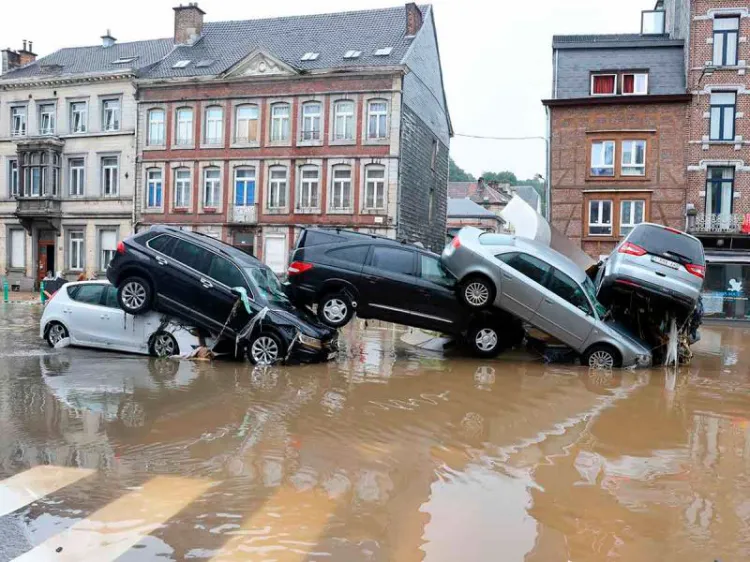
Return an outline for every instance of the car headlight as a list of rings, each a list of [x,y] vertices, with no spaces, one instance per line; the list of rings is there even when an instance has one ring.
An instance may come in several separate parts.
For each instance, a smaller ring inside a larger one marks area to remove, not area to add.
[[[298,341],[304,346],[316,349],[322,349],[322,341],[316,338],[311,337],[304,335],[300,333],[298,336]]]
[[[637,362],[639,366],[648,366],[651,364],[652,358],[650,354],[641,354],[637,355]]]

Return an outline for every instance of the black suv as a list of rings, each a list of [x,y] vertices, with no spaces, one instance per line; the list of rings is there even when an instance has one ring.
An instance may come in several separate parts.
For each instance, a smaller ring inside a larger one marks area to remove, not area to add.
[[[438,332],[462,338],[478,356],[495,356],[502,348],[520,343],[524,333],[520,322],[499,310],[481,312],[470,310],[457,299],[455,278],[443,268],[439,256],[424,249],[387,238],[338,229],[311,228],[301,232],[288,269],[287,293],[293,301],[301,306],[316,304],[319,319],[330,327],[341,327],[349,322],[355,311],[360,318],[381,320]]]
[[[118,290],[118,302],[125,312],[136,315],[152,309],[181,318],[214,334],[234,339],[240,334],[254,316],[265,308],[270,309],[244,342],[248,357],[254,363],[273,363],[288,358],[303,361],[326,360],[335,350],[336,331],[323,325],[307,311],[298,309],[289,301],[279,280],[268,267],[252,256],[208,236],[163,226],[155,226],[146,232],[135,235],[119,243],[115,256],[107,268],[107,278]],[[229,318],[240,296],[235,287],[243,287],[247,292],[251,314],[242,306]]]

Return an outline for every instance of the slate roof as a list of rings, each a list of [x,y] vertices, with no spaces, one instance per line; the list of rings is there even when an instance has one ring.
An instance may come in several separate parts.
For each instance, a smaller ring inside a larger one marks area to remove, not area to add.
[[[519,185],[512,188],[517,194],[523,200],[536,210],[539,208],[540,199],[539,194],[533,186],[527,185]]]
[[[565,49],[578,48],[598,48],[627,47],[642,46],[647,47],[670,46],[679,46],[684,44],[684,41],[670,38],[669,34],[653,34],[643,35],[636,33],[629,34],[596,34],[574,35],[554,35],[552,40],[553,48]]]
[[[406,17],[404,5],[395,8],[239,21],[204,22],[202,37],[193,46],[178,46],[161,62],[144,75],[148,78],[162,78],[221,74],[235,65],[256,49],[262,49],[292,67],[307,70],[393,65],[400,65],[412,40],[405,37]],[[343,59],[347,50],[357,50],[363,52],[357,59]],[[393,51],[387,56],[374,56],[376,49],[391,47]],[[316,52],[320,54],[316,60],[300,61],[306,52]],[[181,60],[192,60],[191,64],[181,69],[173,68],[174,63]],[[198,68],[194,64],[201,60],[216,61],[208,67]],[[421,6],[424,17],[429,6]]]
[[[477,203],[481,203],[486,202],[492,204],[500,204],[507,203],[511,197],[485,183],[480,194],[479,186],[477,182],[448,182],[448,198],[468,198]]]
[[[447,203],[447,214],[448,218],[481,218],[479,217],[495,218],[500,219],[494,213],[469,199],[463,198],[448,198]]]
[[[57,51],[34,62],[4,74],[0,80],[10,80],[24,78],[34,78],[48,76],[70,76],[75,75],[117,73],[149,66],[157,62],[169,53],[173,46],[173,40],[169,38],[125,43],[118,43],[106,48],[101,45],[93,46],[66,48]],[[112,64],[115,59],[137,57],[133,62],[124,64]],[[53,70],[46,70],[47,65],[60,65],[61,69]]]

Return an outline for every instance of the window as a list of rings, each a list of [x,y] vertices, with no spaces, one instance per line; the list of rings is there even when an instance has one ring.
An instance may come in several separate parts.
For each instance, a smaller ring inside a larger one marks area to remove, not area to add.
[[[71,158],[69,161],[69,194],[72,196],[80,196],[84,195],[85,189],[85,175],[84,158]]]
[[[611,236],[613,231],[612,224],[612,200],[592,200],[589,202],[588,229],[589,235],[600,235]]]
[[[733,92],[718,92],[711,94],[710,103],[710,140],[714,140],[733,141],[735,136],[735,112],[736,94]]]
[[[87,130],[87,123],[88,119],[87,112],[87,103],[83,101],[81,102],[72,102],[70,105],[70,129],[72,133],[85,133]]]
[[[286,168],[280,167],[270,168],[269,181],[268,206],[269,209],[277,209],[286,207],[287,176],[287,172]]]
[[[367,135],[369,139],[384,139],[387,135],[387,102],[380,100],[373,100],[368,103],[368,133]]]
[[[290,129],[290,106],[286,103],[279,103],[273,105],[271,109],[271,141],[274,142],[286,141],[289,139]]]
[[[101,159],[102,169],[102,193],[106,196],[116,196],[118,192],[119,166],[117,157],[104,157]]]
[[[55,132],[55,104],[41,104],[39,107],[39,135],[53,135]]]
[[[190,64],[191,60],[177,60],[172,66],[172,68],[179,69],[185,68]]]
[[[223,108],[215,106],[213,107],[208,107],[205,112],[204,139],[204,144],[221,144],[223,139]]]
[[[160,235],[148,241],[147,244],[149,247],[165,255],[170,256],[172,252],[172,248],[177,240],[175,237],[167,235]]]
[[[374,55],[377,56],[386,56],[390,55],[392,51],[392,47],[386,47],[384,48],[379,48],[375,50]]]
[[[420,254],[420,277],[432,283],[448,287],[453,287],[455,284],[455,280],[443,267],[438,259],[433,257],[422,254]]]
[[[22,136],[26,135],[26,107],[24,106],[11,107],[11,136]]]
[[[162,170],[155,168],[147,170],[147,208],[160,208],[162,205],[163,185],[162,178]]]
[[[304,167],[301,169],[300,186],[300,197],[298,203],[298,207],[304,209],[317,209],[319,206],[319,167]]]
[[[587,314],[592,314],[591,306],[582,288],[572,279],[558,270],[554,270],[547,284],[547,289],[567,302],[581,310]]]
[[[22,229],[10,229],[9,231],[10,245],[10,252],[9,267],[13,269],[23,269],[25,266],[25,231]]]
[[[321,104],[318,102],[308,102],[302,105],[302,127],[301,138],[303,141],[318,140],[320,139],[321,127]]]
[[[247,284],[239,269],[233,263],[226,259],[217,255],[213,255],[211,261],[210,267],[208,271],[208,276],[217,281],[231,288],[238,287],[242,287],[247,288]]]
[[[330,206],[330,210],[347,210],[351,209],[352,203],[352,174],[350,166],[335,166],[333,170],[332,184]]]
[[[104,131],[120,131],[120,118],[121,120],[120,112],[121,112],[119,99],[111,99],[102,101],[103,113],[103,117],[102,122]]]
[[[713,29],[713,64],[716,66],[734,66],[738,64],[738,53],[739,17],[718,17],[714,18]]]
[[[648,73],[635,73],[629,74],[622,74],[622,95],[646,95],[648,92]]]
[[[365,172],[365,209],[385,209],[385,168],[378,166],[367,166]]]
[[[642,140],[626,140],[622,142],[621,176],[645,176],[645,161],[646,141]]]
[[[83,270],[85,265],[84,242],[84,232],[81,230],[69,232],[68,266],[69,270],[78,271]]]
[[[179,239],[176,243],[171,257],[177,261],[185,265],[202,273],[207,273],[210,266],[210,261],[213,255],[212,253],[192,243]]]
[[[181,108],[177,110],[176,117],[176,139],[175,144],[180,146],[191,145],[193,142],[193,110],[190,108]]]
[[[165,111],[162,109],[151,109],[148,113],[148,131],[147,144],[150,146],[163,146],[165,143]]]
[[[8,183],[9,187],[9,196],[14,197],[19,195],[19,173],[18,162],[15,158],[8,161],[9,173]]]
[[[255,194],[256,176],[254,168],[237,168],[235,171],[235,206],[250,206],[255,204]]]
[[[594,74],[591,78],[591,95],[612,95],[616,94],[617,74]]]
[[[117,230],[100,230],[99,235],[100,241],[99,271],[105,271],[107,267],[114,257],[117,249]]]
[[[117,288],[110,285],[106,285],[104,292],[104,306],[109,308],[118,309],[120,308],[117,296]]]
[[[220,170],[217,168],[204,168],[204,195],[203,204],[204,208],[215,208],[219,205],[220,185]]]
[[[636,225],[644,222],[645,210],[645,200],[624,200],[620,202],[620,235],[625,236],[629,234]]]
[[[317,60],[319,56],[320,53],[316,52],[305,52],[300,59],[302,61],[310,61]]]
[[[369,246],[352,246],[354,247],[349,247],[332,250],[326,253],[330,256],[345,263],[350,266],[362,266],[367,258],[369,250]]]
[[[431,162],[431,171],[435,171],[438,153],[438,143],[436,139],[433,139],[432,143]]]
[[[598,141],[592,142],[591,155],[591,169],[590,167],[591,176],[604,177],[614,177],[615,173],[614,167],[615,155],[615,141]]]
[[[551,267],[544,262],[532,256],[526,254],[513,252],[508,254],[502,254],[496,257],[504,262],[512,268],[537,283],[542,284]]]
[[[712,215],[721,216],[727,216],[731,214],[733,210],[734,167],[709,167],[707,176],[705,209],[708,218]]]
[[[77,302],[92,305],[101,305],[103,295],[104,295],[107,285],[103,284],[88,284],[79,286],[77,290],[72,295],[69,291],[70,297]]]
[[[341,100],[334,103],[334,140],[354,140],[354,135],[355,105],[353,101],[345,100]]]
[[[641,32],[643,35],[656,34],[663,34],[665,31],[665,10],[653,10],[651,11],[642,11],[642,19]]]
[[[380,271],[394,273],[404,275],[414,275],[414,252],[397,248],[382,246],[374,246],[371,261],[371,267]]]
[[[242,143],[257,142],[258,138],[259,120],[259,109],[257,105],[241,105],[236,108],[235,143]]]
[[[190,205],[192,189],[192,175],[191,170],[183,168],[175,170],[175,195],[174,204],[175,208],[188,208]]]

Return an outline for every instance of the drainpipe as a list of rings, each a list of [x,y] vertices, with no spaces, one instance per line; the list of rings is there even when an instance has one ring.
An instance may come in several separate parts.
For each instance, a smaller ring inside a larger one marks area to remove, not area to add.
[[[546,106],[547,126],[545,142],[546,150],[546,170],[545,203],[545,217],[551,225],[551,145],[551,119],[550,108]]]
[[[137,87],[133,81],[133,99],[135,106],[135,125],[133,141],[134,145],[134,167],[133,182],[132,203],[131,226],[132,231],[131,234],[135,234],[136,222],[137,188],[138,168],[139,157],[138,154],[138,140],[139,110],[137,97],[138,93]],[[162,196],[162,201],[164,191],[166,191],[165,187],[166,173],[162,174],[165,176],[162,180],[162,187],[163,191]],[[165,116],[165,127],[166,125],[166,114]]]

